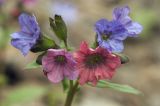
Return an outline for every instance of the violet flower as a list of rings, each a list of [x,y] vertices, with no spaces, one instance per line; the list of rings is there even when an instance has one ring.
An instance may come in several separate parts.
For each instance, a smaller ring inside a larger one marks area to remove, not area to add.
[[[71,80],[75,80],[78,76],[78,71],[75,70],[76,62],[73,57],[71,53],[68,52],[63,49],[50,49],[46,52],[48,53],[44,56],[43,56],[42,60],[42,64],[44,71],[44,72],[50,81],[54,83],[58,83],[64,79],[65,77]]]

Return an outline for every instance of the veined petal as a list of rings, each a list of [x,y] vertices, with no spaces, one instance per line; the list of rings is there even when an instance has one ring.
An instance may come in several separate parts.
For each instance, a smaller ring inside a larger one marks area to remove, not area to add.
[[[54,67],[53,70],[47,73],[47,76],[50,81],[54,83],[58,83],[63,80],[64,76],[63,75],[63,71],[62,73],[61,67]]]
[[[102,20],[98,20],[95,25],[95,29],[97,33],[98,31],[100,34],[104,33],[104,32],[107,28],[109,21],[105,19],[100,19]]]
[[[29,52],[31,48],[35,45],[40,37],[40,29],[37,22],[35,17],[33,16],[31,16],[25,13],[22,13],[19,17],[19,23],[21,27],[21,31],[13,33],[12,35],[11,33],[12,41],[11,39],[11,44],[18,49],[25,55]]]
[[[47,74],[48,79],[52,82],[55,83],[57,83],[64,79],[65,77],[71,80],[75,80],[78,76],[78,72],[75,69],[76,62],[73,57],[72,54],[63,49],[58,49],[60,50],[54,49],[50,49],[46,52],[48,53],[44,56],[43,56],[42,60],[42,64],[43,68]]]
[[[37,22],[35,16],[31,16],[25,13],[22,13],[19,17],[19,22],[21,27],[21,31],[24,32],[33,34],[31,33],[35,33],[36,30],[40,30]]]
[[[92,49],[88,48],[91,52],[88,52],[88,53],[84,55],[78,56],[79,54],[80,51],[81,53],[81,49],[75,53],[77,53],[76,62],[77,60],[76,68],[79,72],[79,83],[82,85],[88,82],[90,82],[95,85],[97,84],[98,80],[107,79],[111,79],[114,74],[116,68],[120,65],[120,61],[119,57],[115,57],[113,62],[111,57],[113,57],[115,56],[111,54],[111,52],[107,51],[109,50],[101,47],[97,47],[96,49]],[[107,62],[109,61],[110,63]],[[82,58],[84,59],[81,59]]]
[[[124,7],[115,8],[113,11],[113,19],[115,20],[119,20],[120,21],[126,18],[126,16],[127,18],[130,12],[130,8],[127,6],[126,6]]]
[[[27,39],[30,40],[28,39],[32,40],[32,37],[27,34],[28,33],[20,32],[16,32],[12,34],[11,33],[11,37],[14,39]]]
[[[29,44],[26,42],[24,42],[20,40],[16,39],[12,39],[11,42],[12,46],[13,46],[18,49],[22,52],[24,56],[26,56],[30,50],[30,46],[33,44]]]
[[[126,26],[127,31],[128,29],[128,33],[130,37],[135,37],[136,35],[141,33],[143,29],[143,28],[140,24],[136,22],[133,22],[127,25]]]
[[[108,42],[110,46],[111,49],[112,47],[112,52],[116,52],[117,53],[122,52],[124,48],[123,43],[123,41],[117,40],[112,40],[108,41]]]
[[[134,37],[138,35],[136,34],[140,34],[143,29],[143,28],[139,23],[135,22],[133,22],[131,18],[128,16],[130,11],[129,7],[127,5],[126,7],[118,8],[114,9],[113,14],[113,19],[119,21],[123,26],[124,24],[124,26],[128,32],[128,34],[127,35],[131,37]]]
[[[81,52],[82,53],[87,54],[89,51],[87,43],[84,41],[83,41],[80,46]]]
[[[125,28],[120,22],[116,21],[111,21],[110,24],[112,35],[111,33],[110,39],[123,40],[125,40],[127,37],[127,30]]]

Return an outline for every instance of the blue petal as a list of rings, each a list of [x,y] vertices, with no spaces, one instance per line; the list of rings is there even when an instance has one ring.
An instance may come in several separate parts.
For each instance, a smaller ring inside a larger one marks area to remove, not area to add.
[[[116,21],[111,21],[110,24],[112,34],[110,38],[111,39],[121,40],[125,40],[127,37],[127,30],[126,29],[120,22]]]
[[[39,38],[40,34],[40,29],[37,22],[35,17],[33,16],[31,16],[27,14],[24,13],[20,15],[19,18],[19,22],[21,27],[21,31],[19,32],[18,32],[11,34],[12,40],[11,39],[11,44],[16,48],[20,50],[23,54],[24,55],[26,55],[30,50],[36,43],[36,42]]]
[[[23,32],[16,32],[10,35],[12,38],[13,39],[33,39],[32,36],[29,35]]]
[[[111,49],[112,47],[112,52],[118,53],[122,52],[124,48],[123,43],[123,41],[117,40],[110,40],[109,43]]]
[[[128,31],[129,36],[131,37],[135,37],[136,35],[141,33],[143,29],[143,28],[140,24],[136,22],[133,22],[125,26]]]
[[[36,32],[39,31],[40,33],[40,29],[36,20],[35,16],[31,16],[27,14],[23,13],[19,16],[19,22],[21,27],[21,31],[24,32],[28,33],[28,34],[32,35]]]
[[[21,51],[24,56],[26,56],[30,50],[32,45],[32,44],[29,43],[24,41],[25,40],[16,39],[12,39],[11,42],[12,46],[13,46]]]
[[[112,51],[112,49],[108,41],[104,40],[102,40],[102,39],[99,35],[97,39],[97,40],[100,47],[106,48],[108,51]]]
[[[100,47],[106,48],[108,50],[112,52],[116,52],[117,53],[122,52],[124,48],[123,43],[123,41],[114,39],[110,39],[106,41],[107,40],[102,40],[101,36],[98,36],[97,40]]]
[[[125,24],[131,21],[131,18],[128,16],[130,12],[130,8],[128,6],[124,6],[126,7],[116,8],[114,9],[113,14],[113,19],[116,20],[117,20],[123,24]]]
[[[124,26],[128,32],[128,36],[133,37],[137,36],[137,34],[140,34],[143,29],[143,27],[139,24],[137,22],[133,22],[129,16],[128,16],[130,12],[130,10],[128,6],[120,8],[118,8],[114,9],[113,14],[113,16],[114,20],[119,21],[123,26],[124,24]]]
[[[95,28],[96,32],[101,34],[104,33],[107,28],[107,27],[109,23],[109,21],[105,19],[100,19],[102,20],[97,21],[95,25]]]
[[[31,37],[25,33],[21,32],[19,32],[11,34],[12,39],[11,42],[12,46],[13,46],[18,49],[22,52],[24,56],[28,53],[31,48],[35,45],[36,41],[37,40],[32,38],[34,37]]]

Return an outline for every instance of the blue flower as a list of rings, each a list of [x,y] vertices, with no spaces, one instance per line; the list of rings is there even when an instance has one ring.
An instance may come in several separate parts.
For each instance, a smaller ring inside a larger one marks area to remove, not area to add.
[[[37,41],[40,37],[40,27],[39,27],[37,22],[35,16],[31,16],[25,13],[22,13],[19,17],[19,22],[21,29],[21,31],[13,33],[12,35],[11,33],[12,40],[11,38],[11,43],[14,47],[18,49],[22,52],[24,56],[27,55],[31,48],[35,45]]]
[[[120,52],[122,51],[124,47],[123,46],[123,40],[126,39],[127,35],[127,31],[123,25],[117,21],[107,21],[106,19],[102,19],[98,21],[97,21],[95,26],[96,30],[95,28],[97,35],[97,40],[99,44],[99,46],[100,46],[109,50],[109,51],[116,52]]]
[[[133,22],[129,16],[128,17],[129,11],[130,11],[128,7],[124,7],[122,8],[118,8],[114,9],[113,14],[113,20],[111,21],[105,20],[107,19],[102,19],[96,22],[95,26],[95,30],[97,34],[97,39],[99,46],[103,47],[107,49],[112,52],[122,52],[124,48],[123,44],[123,40],[124,40],[128,37],[136,37],[142,30],[142,26],[136,22]]]

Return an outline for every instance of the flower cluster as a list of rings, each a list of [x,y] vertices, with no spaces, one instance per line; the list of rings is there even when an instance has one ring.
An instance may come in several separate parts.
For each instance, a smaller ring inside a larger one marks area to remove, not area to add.
[[[105,19],[101,19],[95,23],[96,40],[97,46],[91,49],[84,40],[81,44],[79,50],[75,51],[76,52],[71,52],[67,44],[67,29],[65,24],[61,16],[55,15],[55,19],[50,18],[50,25],[53,30],[55,34],[64,44],[65,48],[58,45],[51,39],[47,38],[43,39],[44,37],[40,30],[40,28],[37,22],[35,17],[28,14],[24,13],[19,16],[19,22],[21,27],[21,31],[11,34],[12,39],[11,44],[18,49],[24,54],[22,55],[27,55],[29,51],[36,52],[40,51],[44,53],[38,57],[39,63],[43,68],[44,73],[52,83],[58,83],[65,79],[74,80],[78,80],[79,84],[83,85],[84,84],[90,82],[95,86],[99,80],[111,79],[115,73],[117,68],[121,65],[121,60],[120,56],[116,55],[117,52],[122,52],[124,48],[123,45],[123,41],[128,37],[136,37],[142,30],[142,26],[136,22],[132,21],[129,15],[130,10],[128,6],[120,8],[115,8],[113,12],[113,20],[109,21]]]

